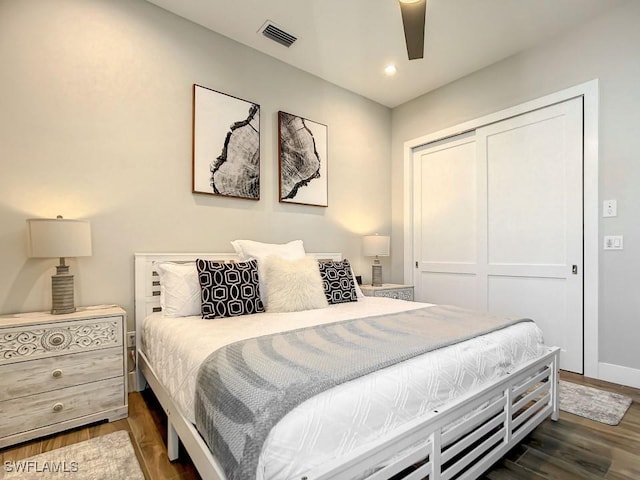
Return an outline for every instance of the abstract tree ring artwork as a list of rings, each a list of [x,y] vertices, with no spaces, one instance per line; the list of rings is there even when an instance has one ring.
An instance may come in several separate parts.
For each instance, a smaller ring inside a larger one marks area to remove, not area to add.
[[[328,132],[327,126],[301,117],[280,111],[278,115],[279,125],[279,197],[281,202],[328,207],[327,156],[328,148],[327,144]]]
[[[192,192],[259,200],[260,195],[260,108],[258,104],[241,99],[194,84],[193,97],[193,165]]]

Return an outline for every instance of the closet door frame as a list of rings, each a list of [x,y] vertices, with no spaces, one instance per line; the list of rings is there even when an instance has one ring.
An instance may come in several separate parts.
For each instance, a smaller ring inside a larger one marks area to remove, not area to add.
[[[584,184],[583,188],[584,240],[584,320],[584,375],[593,378],[599,378],[598,331],[599,319],[598,315],[599,237],[598,225],[599,215],[598,184],[598,117],[599,85],[597,79],[479,118],[407,141],[404,145],[404,284],[412,284],[414,275],[413,226],[413,166],[414,150],[427,144],[465,133],[487,125],[575,98],[583,98],[584,131],[583,164]]]

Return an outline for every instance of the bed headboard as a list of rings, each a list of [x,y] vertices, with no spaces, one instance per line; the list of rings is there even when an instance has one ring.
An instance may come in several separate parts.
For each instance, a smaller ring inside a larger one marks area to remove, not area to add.
[[[143,319],[152,313],[160,310],[160,288],[159,277],[155,268],[156,263],[168,261],[180,263],[192,262],[199,258],[210,260],[227,261],[240,261],[239,257],[233,253],[134,253],[134,295],[136,346],[136,351],[140,344]],[[342,253],[307,253],[307,256],[311,256],[320,260],[342,260]],[[141,382],[142,378],[138,372],[137,384],[139,390],[144,386]]]

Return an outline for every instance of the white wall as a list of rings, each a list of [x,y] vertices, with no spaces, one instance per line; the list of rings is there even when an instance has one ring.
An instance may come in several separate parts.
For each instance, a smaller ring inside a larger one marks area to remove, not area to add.
[[[0,0],[0,160],[2,167],[0,178],[0,313],[50,309],[50,276],[57,261],[26,258],[26,218],[35,217],[87,218],[92,222],[94,256],[70,261],[76,280],[76,305],[117,303],[133,314],[133,253],[151,251],[231,251],[230,240],[244,237],[273,243],[303,238],[307,251],[341,251],[353,261],[356,271],[370,277],[369,260],[361,257],[360,235],[390,232],[390,110],[139,0]],[[261,104],[261,198],[260,202],[191,194],[192,86],[196,83]],[[278,200],[277,110],[289,111],[329,126],[329,208],[279,204]]]
[[[637,268],[640,264],[640,221],[637,213],[640,202],[640,164],[638,160],[640,121],[640,62],[637,55],[640,50],[640,2],[631,2],[613,12],[545,45],[512,57],[396,108],[392,111],[392,211],[393,233],[392,266],[394,280],[402,281],[403,255],[403,145],[405,141],[501,110],[596,78],[600,79],[599,158],[599,199],[618,199],[618,217],[599,220],[600,235],[624,234],[624,251],[600,251],[599,341],[600,363],[628,367],[625,372],[635,375],[640,367],[638,344],[640,337],[640,300]],[[640,386],[640,377],[634,381]]]

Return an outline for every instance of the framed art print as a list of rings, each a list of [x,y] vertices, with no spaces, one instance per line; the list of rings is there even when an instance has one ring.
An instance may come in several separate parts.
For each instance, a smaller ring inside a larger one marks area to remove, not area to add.
[[[279,149],[279,196],[280,202],[328,207],[327,153],[328,149],[327,141],[328,137],[327,126],[295,115],[280,111],[278,115]]]
[[[193,89],[193,165],[192,192],[258,200],[260,195],[260,108],[257,104],[194,84]]]

